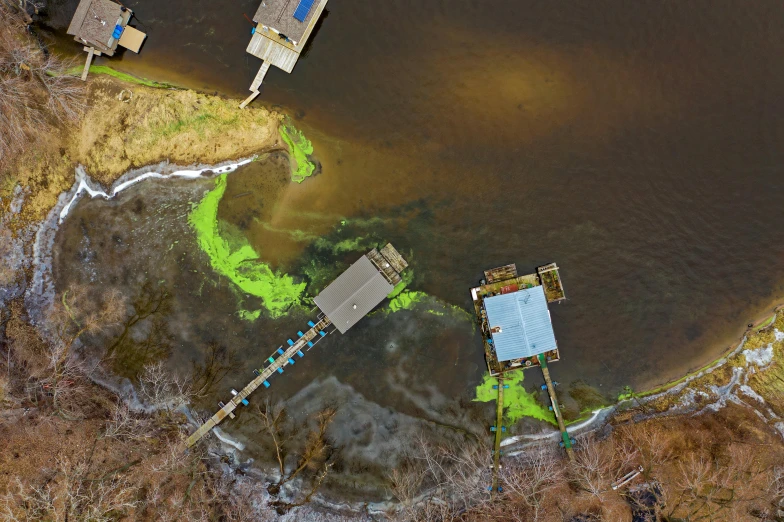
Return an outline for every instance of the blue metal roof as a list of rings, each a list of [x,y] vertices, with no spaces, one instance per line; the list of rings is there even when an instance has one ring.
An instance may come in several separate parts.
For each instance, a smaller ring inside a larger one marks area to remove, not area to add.
[[[301,22],[304,22],[315,0],[300,0],[300,1],[293,15],[295,19]]]
[[[495,296],[483,299],[491,331],[497,327],[501,330],[491,334],[499,362],[532,356],[552,350],[557,347],[545,295],[542,286],[536,286],[532,288]]]

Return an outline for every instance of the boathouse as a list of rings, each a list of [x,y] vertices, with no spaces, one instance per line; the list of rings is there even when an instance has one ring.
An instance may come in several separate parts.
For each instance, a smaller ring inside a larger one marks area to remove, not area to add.
[[[490,373],[495,376],[507,371],[539,365],[544,360],[548,362],[558,361],[560,356],[552,325],[548,304],[561,301],[565,296],[556,264],[552,263],[537,268],[536,274],[518,275],[516,265],[512,264],[485,271],[485,278],[479,287],[471,289],[472,300],[484,341],[485,357]]]
[[[81,80],[86,80],[93,57],[102,55],[113,56],[119,45],[137,54],[145,38],[146,34],[128,25],[133,13],[130,9],[110,0],[81,0],[67,30],[67,34],[73,35],[75,40],[84,45],[84,50],[88,53]]]
[[[542,286],[529,288],[486,298],[484,302],[491,339],[499,362],[527,358],[558,349],[545,296]]]
[[[291,73],[326,5],[327,0],[263,0],[253,18],[256,25],[252,30],[252,37],[246,51],[264,62],[252,82],[250,88],[251,94],[239,107],[243,108],[259,95],[259,88],[270,66],[274,66],[287,72]]]
[[[390,243],[379,251],[375,249],[363,256],[328,286],[313,300],[323,313],[340,332],[344,333],[385,299],[401,280],[399,273],[408,265]]]

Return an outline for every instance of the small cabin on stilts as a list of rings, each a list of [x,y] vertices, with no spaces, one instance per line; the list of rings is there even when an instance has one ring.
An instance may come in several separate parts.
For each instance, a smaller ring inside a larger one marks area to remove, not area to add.
[[[251,95],[241,103],[240,109],[246,106],[259,95],[259,88],[270,66],[274,66],[291,73],[326,5],[327,0],[263,0],[252,20],[256,25],[252,31],[252,37],[246,51],[264,61],[250,86]]]
[[[134,13],[129,9],[111,0],[81,0],[78,6],[67,31],[68,35],[73,35],[75,40],[84,45],[84,50],[88,53],[81,79],[86,80],[93,57],[102,55],[113,56],[119,45],[137,54],[147,34],[127,25]]]

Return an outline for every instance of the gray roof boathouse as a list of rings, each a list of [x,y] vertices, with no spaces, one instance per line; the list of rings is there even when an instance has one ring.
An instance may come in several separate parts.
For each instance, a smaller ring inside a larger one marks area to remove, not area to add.
[[[111,0],[80,0],[71,22],[67,30],[67,34],[73,35],[75,40],[84,45],[84,49],[88,54],[81,80],[86,80],[93,57],[102,55],[113,56],[119,45],[138,54],[146,34],[128,25],[133,14],[131,10]]]
[[[322,291],[314,300],[321,311],[342,334],[349,329],[384,300],[401,280],[399,273],[408,266],[406,262],[390,243],[380,250],[375,249],[363,256]]]
[[[270,66],[274,66],[287,72],[291,73],[326,5],[327,0],[263,0],[252,20],[258,25],[252,30],[252,37],[246,51],[264,61],[250,86],[251,95],[241,103],[240,108],[247,106],[259,93],[259,88]]]

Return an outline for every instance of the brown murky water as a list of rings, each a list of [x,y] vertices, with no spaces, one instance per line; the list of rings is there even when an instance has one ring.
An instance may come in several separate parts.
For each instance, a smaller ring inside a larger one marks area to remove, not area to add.
[[[328,233],[343,218],[380,216],[396,226],[377,229],[416,258],[417,288],[468,310],[468,288],[479,280],[483,269],[513,261],[523,270],[554,260],[559,264],[569,300],[551,310],[563,360],[554,371],[561,382],[582,379],[611,395],[627,384],[640,388],[664,381],[717,355],[746,322],[784,294],[784,145],[784,25],[784,6],[779,2],[628,2],[616,0],[584,4],[512,0],[499,2],[439,1],[368,2],[332,0],[309,48],[291,75],[275,70],[267,76],[259,103],[285,107],[313,142],[324,172],[304,184],[282,188],[266,220],[277,230],[300,230],[313,237]],[[261,62],[243,52],[251,33],[243,12],[252,17],[258,0],[168,1],[129,0],[149,38],[141,54],[112,59],[113,66],[151,77],[242,96]],[[248,233],[260,252],[277,266],[294,267],[311,241],[271,236],[269,228]],[[474,387],[481,372],[469,351],[481,349],[468,332],[457,345],[466,358],[443,389],[450,394]],[[378,320],[374,319],[329,346],[336,361],[355,352]],[[328,374],[356,386],[369,400],[383,403],[385,392],[322,364],[308,378]],[[373,329],[377,348],[395,328]],[[410,223],[396,218],[413,207],[420,217]],[[284,379],[292,392],[306,380]]]

